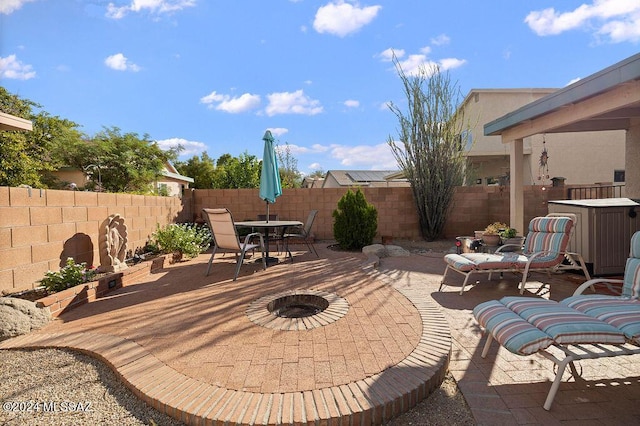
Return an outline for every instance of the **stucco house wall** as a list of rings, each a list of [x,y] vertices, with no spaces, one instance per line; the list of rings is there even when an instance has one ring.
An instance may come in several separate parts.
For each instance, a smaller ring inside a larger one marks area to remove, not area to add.
[[[620,131],[565,133],[538,135],[524,139],[525,162],[523,172],[524,185],[552,184],[546,177],[547,173],[539,165],[542,150],[545,146],[548,153],[548,177],[566,177],[565,183],[575,185],[614,182],[614,171],[625,169],[625,132]],[[473,141],[468,154],[473,172],[469,184],[479,184],[486,185],[492,182],[497,183],[496,178],[507,175],[509,171],[509,157],[508,146],[502,143],[500,136],[484,136],[483,128],[485,124],[518,108],[556,91],[558,89],[472,89],[465,99],[461,107],[465,115],[465,119],[471,131],[465,142]]]

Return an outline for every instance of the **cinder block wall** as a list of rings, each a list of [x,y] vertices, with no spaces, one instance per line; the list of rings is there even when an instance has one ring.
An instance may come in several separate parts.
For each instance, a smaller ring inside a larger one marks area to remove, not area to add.
[[[266,203],[258,198],[258,189],[187,190],[182,198],[101,193],[0,187],[0,291],[14,292],[35,287],[47,270],[58,270],[68,256],[96,267],[99,263],[98,242],[98,227],[110,214],[120,213],[128,227],[129,249],[133,250],[144,245],[156,228],[174,222],[201,221],[201,208],[228,207],[237,221],[256,219],[257,214],[266,213]],[[483,229],[488,223],[496,221],[509,222],[509,188],[475,186],[457,188],[452,209],[447,218],[444,234],[445,239],[461,235],[473,235],[473,231]],[[399,239],[420,240],[421,236],[418,217],[412,191],[409,187],[362,188],[364,195],[378,210],[378,232],[376,243],[383,236]],[[283,194],[270,208],[270,212],[284,219],[305,221],[309,210],[319,210],[312,232],[318,240],[333,240],[333,222],[332,213],[347,189],[300,188],[296,189],[284,189]],[[547,200],[565,198],[564,188],[554,188],[543,190],[539,187],[525,187],[525,224],[533,217],[547,214]]]
[[[181,200],[176,197],[163,197],[121,194],[0,187],[0,291],[14,292],[35,287],[47,270],[58,270],[68,257],[73,257],[78,262],[85,262],[89,265],[99,266],[98,237],[99,227],[109,215],[118,213],[124,217],[128,230],[128,248],[132,250],[143,246],[156,228],[156,224],[164,225],[177,219],[182,210]]]
[[[337,203],[347,190],[342,188],[299,188],[295,189],[284,189],[283,194],[269,208],[270,214],[277,214],[280,219],[305,221],[309,210],[318,209],[312,232],[317,239],[333,239],[333,222],[332,213],[337,207]],[[378,235],[388,235],[398,238],[415,238],[418,228],[418,219],[410,188],[364,188],[362,190],[367,200],[378,209]],[[266,213],[266,203],[260,199],[256,189],[238,189],[234,190],[193,190],[189,196],[184,196],[185,202],[190,202],[195,219],[200,221],[202,208],[226,207],[231,211],[235,221],[255,220],[258,214]]]
[[[483,230],[488,223],[496,221],[509,222],[509,188],[475,186],[456,188],[453,205],[446,222],[444,237],[451,238],[461,235],[473,235],[474,230]],[[333,239],[333,222],[332,213],[337,207],[337,203],[347,190],[343,188],[299,188],[301,189],[283,189],[283,195],[277,199],[275,204],[270,205],[270,214],[278,214],[278,218],[305,221],[309,210],[315,209],[319,211],[313,226],[313,233],[317,239]],[[412,190],[408,187],[393,187],[389,188],[361,188],[367,200],[378,209],[378,237],[387,236],[398,239],[421,239],[420,226]],[[266,213],[265,201],[260,200],[256,189],[214,190],[193,190],[184,195],[185,205],[183,219],[200,221],[202,208],[226,207],[231,211],[236,221],[256,219],[257,214]],[[543,191],[540,186],[525,187],[525,224],[533,217],[547,215],[547,200],[564,199],[565,193],[563,188],[547,188]],[[522,233],[527,230],[517,230]]]

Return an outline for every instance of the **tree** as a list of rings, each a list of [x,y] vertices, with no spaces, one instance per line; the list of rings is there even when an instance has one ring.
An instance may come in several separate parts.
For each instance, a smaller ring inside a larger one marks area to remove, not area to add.
[[[279,165],[279,171],[281,179],[282,188],[299,188],[301,185],[302,178],[301,174],[297,168],[297,160],[291,153],[290,145],[287,142],[284,147],[278,146],[276,149]]]
[[[158,179],[166,161],[173,161],[177,156],[177,150],[164,151],[146,135],[141,138],[135,133],[121,133],[118,127],[107,128],[95,135],[93,139],[77,145],[74,151],[67,157],[71,166],[85,170],[95,185],[101,180],[102,189],[111,192],[122,192],[145,193],[149,192],[152,183]]]
[[[225,154],[220,157],[217,162],[217,167],[215,171],[215,175],[213,180],[214,188],[226,189],[245,188],[259,188],[261,164],[256,157],[245,152],[238,157],[233,157],[229,154]]]
[[[422,235],[427,240],[435,240],[442,235],[447,216],[453,200],[455,188],[464,182],[466,160],[460,136],[465,133],[465,123],[462,110],[457,108],[461,97],[457,84],[451,82],[449,74],[443,72],[436,66],[429,69],[422,67],[416,75],[407,77],[396,58],[394,62],[404,88],[404,92],[408,103],[406,116],[397,105],[391,103],[389,107],[399,120],[399,143],[389,136],[388,143],[400,167],[411,185],[417,207]]]
[[[44,111],[34,113],[33,108],[42,108],[38,104],[9,93],[6,89],[0,86],[0,110],[19,117],[31,120],[33,124],[32,132],[10,131],[0,132],[0,186],[11,186],[28,185],[34,187],[46,188],[55,184],[54,180],[48,172],[56,169],[64,164],[65,152],[72,147],[81,142],[82,136],[77,124],[69,120],[50,115]]]
[[[193,187],[197,189],[205,189],[214,188],[214,183],[216,171],[216,167],[213,159],[205,152],[202,152],[201,157],[195,156],[184,162],[176,162],[174,165],[179,172],[183,175],[191,177],[194,179]]]

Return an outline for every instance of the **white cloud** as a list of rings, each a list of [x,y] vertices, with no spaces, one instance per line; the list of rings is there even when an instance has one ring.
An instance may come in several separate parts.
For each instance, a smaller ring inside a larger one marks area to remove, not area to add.
[[[168,138],[170,139],[158,140],[156,142],[161,149],[166,150],[177,147],[180,144],[184,149],[180,152],[180,156],[185,156],[190,157],[199,155],[206,150],[207,146],[204,142],[191,141],[181,138]]]
[[[568,86],[581,80],[581,78],[579,77],[577,78],[575,78],[569,81],[569,83],[567,83],[567,87]]]
[[[232,97],[228,95],[219,94],[214,91],[208,95],[201,98],[200,102],[209,106],[209,108],[231,113],[242,113],[257,108],[261,102],[260,96],[248,93],[243,94],[238,97]]]
[[[340,161],[340,164],[349,168],[357,168],[364,165],[372,170],[398,169],[397,162],[390,148],[387,143],[374,145],[360,145],[356,146],[336,145],[331,145],[331,157]]]
[[[350,99],[351,100],[346,100],[344,103],[345,106],[351,108],[356,108],[360,106],[360,102],[356,100],[352,100]]]
[[[429,59],[429,55],[431,52],[431,48],[427,46],[420,49],[420,53],[408,55],[404,60],[405,54],[404,50],[387,49],[379,54],[378,55],[383,62],[390,62],[394,51],[398,62],[405,74],[410,75],[417,75],[422,68],[428,71],[434,70],[437,66],[442,71],[457,68],[465,64],[467,60],[455,58],[445,58],[438,60],[433,60]]]
[[[106,58],[104,62],[106,66],[112,69],[119,71],[127,71],[138,72],[141,68],[135,64],[130,62],[122,53],[117,53]]]
[[[268,116],[272,116],[280,114],[292,114],[315,115],[323,112],[323,108],[318,100],[311,99],[303,93],[303,90],[298,90],[294,92],[286,92],[272,93],[267,96],[269,103],[265,110],[265,111]]]
[[[36,72],[32,70],[32,66],[24,63],[17,59],[16,55],[10,55],[6,57],[0,57],[0,78],[27,80],[36,77]]]
[[[288,133],[289,130],[285,128],[268,128],[267,130],[271,131],[271,132],[274,136],[278,137],[287,133]]]
[[[640,0],[593,0],[591,4],[583,4],[571,11],[565,12],[559,12],[553,8],[549,8],[538,11],[532,11],[526,16],[525,21],[536,34],[541,36],[556,35],[566,31],[581,28],[593,30],[595,35],[608,37],[614,43],[627,41],[636,42],[640,41]]]
[[[113,3],[108,3],[106,17],[114,19],[121,19],[130,12],[138,13],[143,12],[148,12],[152,14],[164,14],[176,12],[186,8],[196,6],[196,0],[132,0],[130,4],[126,6],[117,6]]]
[[[441,34],[436,37],[431,39],[431,43],[438,46],[442,45],[446,45],[450,43],[450,37],[444,34]]]
[[[378,5],[365,7],[360,8],[356,1],[353,5],[342,0],[337,0],[320,7],[316,13],[313,25],[314,29],[319,33],[327,33],[343,37],[347,35],[358,31],[359,29],[368,24],[374,19],[382,7]]]
[[[318,170],[322,170],[322,167],[320,163],[316,162],[309,164],[308,169],[309,169],[313,171]]]
[[[0,14],[8,15],[15,11],[20,9],[23,5],[34,0],[2,0],[0,3]]]
[[[405,50],[401,49],[397,49],[389,48],[376,55],[384,62],[391,62],[393,59],[394,54],[397,59],[404,57],[405,53]]]

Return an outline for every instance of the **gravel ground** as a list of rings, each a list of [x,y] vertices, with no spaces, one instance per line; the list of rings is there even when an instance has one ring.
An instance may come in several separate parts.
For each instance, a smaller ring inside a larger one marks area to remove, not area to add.
[[[110,368],[92,357],[69,350],[51,349],[33,350],[0,350],[0,425],[77,425],[81,424],[122,425],[181,425],[178,421],[157,411],[134,396],[132,392],[122,384]],[[441,386],[427,399],[408,412],[390,421],[387,426],[418,425],[475,425],[474,420],[467,405],[452,378],[448,376]],[[38,408],[35,402],[42,403]]]
[[[0,425],[154,425],[180,425],[181,423],[157,411],[134,396],[132,392],[122,384],[110,368],[101,362],[89,356],[72,351],[55,349],[42,349],[38,350],[0,350],[0,400],[2,404],[0,411]],[[35,402],[46,403],[37,407]]]

